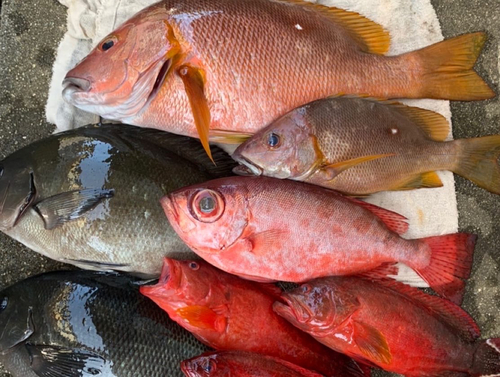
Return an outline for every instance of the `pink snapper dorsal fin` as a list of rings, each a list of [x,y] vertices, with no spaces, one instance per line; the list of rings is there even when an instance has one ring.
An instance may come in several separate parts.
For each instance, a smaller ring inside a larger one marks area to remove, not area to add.
[[[361,200],[349,197],[346,197],[347,199],[360,206],[368,210],[378,217],[390,230],[395,232],[399,234],[404,234],[408,230],[409,226],[407,222],[408,219],[402,215],[375,205],[365,202]]]

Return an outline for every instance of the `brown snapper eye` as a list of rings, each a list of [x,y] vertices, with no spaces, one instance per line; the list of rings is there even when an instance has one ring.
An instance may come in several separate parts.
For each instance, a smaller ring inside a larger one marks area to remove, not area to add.
[[[200,191],[194,195],[191,205],[192,212],[195,218],[201,222],[210,223],[215,221],[220,218],[224,211],[225,204],[223,199],[221,195],[217,192],[210,190],[207,189]]]
[[[273,132],[271,132],[266,135],[266,139],[265,140],[267,145],[270,149],[274,149],[278,148],[281,144],[281,136]]]

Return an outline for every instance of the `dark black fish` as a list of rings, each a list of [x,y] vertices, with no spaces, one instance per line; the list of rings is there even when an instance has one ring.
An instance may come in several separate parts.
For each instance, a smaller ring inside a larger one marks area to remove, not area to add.
[[[192,254],[171,228],[159,203],[159,199],[167,193],[182,187],[231,174],[231,169],[236,165],[226,153],[215,147],[211,150],[216,166],[209,160],[199,140],[158,131],[123,125],[85,126],[84,127],[51,136],[17,151],[0,162],[0,230],[34,250],[53,259],[88,269],[125,271],[152,277],[160,275],[163,257],[192,258]]]
[[[66,377],[125,376],[129,377],[182,376],[179,363],[208,349],[170,319],[156,304],[140,294],[133,280],[123,275],[83,271],[60,271],[40,275],[20,282],[0,292],[0,360],[15,377]]]

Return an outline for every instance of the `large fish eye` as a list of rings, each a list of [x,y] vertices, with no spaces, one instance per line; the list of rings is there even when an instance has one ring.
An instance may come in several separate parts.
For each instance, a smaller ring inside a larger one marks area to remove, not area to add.
[[[8,298],[7,297],[3,297],[0,302],[0,313],[7,308],[8,300]]]
[[[225,205],[222,196],[217,192],[210,190],[206,189],[198,192],[193,198],[191,206],[192,213],[197,220],[207,223],[215,222],[223,214]]]
[[[280,136],[277,134],[273,132],[270,132],[267,136],[266,140],[268,147],[272,148],[273,149],[278,148],[280,145]]]
[[[216,368],[216,363],[211,359],[207,360],[206,359],[202,366],[202,369],[205,371],[203,372],[210,373],[215,372]]]

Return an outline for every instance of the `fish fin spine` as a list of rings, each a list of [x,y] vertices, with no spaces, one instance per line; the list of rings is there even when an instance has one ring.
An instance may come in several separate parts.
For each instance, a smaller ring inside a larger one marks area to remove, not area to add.
[[[477,236],[473,234],[461,233],[439,236],[421,239],[421,241],[428,245],[431,250],[431,255],[429,264],[423,268],[413,268],[429,285],[435,292],[442,296],[459,305],[462,301],[465,287],[465,283],[462,279],[469,279],[473,260],[473,253]]]
[[[474,354],[472,367],[470,372],[472,376],[483,377],[500,377],[500,338],[492,338],[479,342],[479,343]]]
[[[397,213],[380,207],[360,200],[354,198],[346,197],[349,200],[373,213],[375,215],[391,230],[399,234],[404,234],[408,230],[409,226],[407,222],[407,218]]]
[[[500,194],[500,166],[498,160],[500,156],[500,135],[482,137],[455,141],[462,146],[462,151],[455,167],[453,171],[457,174],[472,181],[477,185],[495,194]]]
[[[454,37],[413,52],[402,55],[410,61],[417,61],[421,68],[421,74],[415,80],[418,86],[414,98],[426,98],[470,101],[487,99],[495,97],[495,93],[472,68],[477,60],[487,38],[485,33],[477,32]]]

